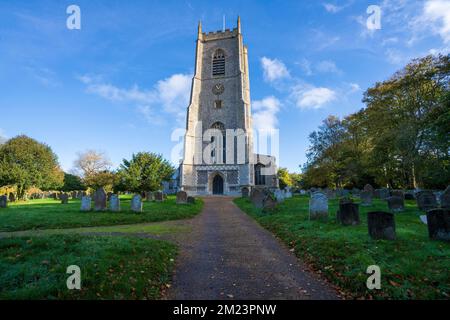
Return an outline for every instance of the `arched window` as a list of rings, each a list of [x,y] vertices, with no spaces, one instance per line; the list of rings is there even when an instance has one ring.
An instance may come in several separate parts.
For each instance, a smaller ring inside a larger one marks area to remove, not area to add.
[[[223,163],[227,162],[226,161],[226,132],[224,124],[220,122],[215,122],[211,127],[211,129],[216,129],[221,131],[222,135],[223,142],[222,146],[223,156]],[[211,142],[214,142],[215,140],[215,136],[211,137]],[[211,156],[215,156],[214,152],[213,150]]]
[[[255,174],[255,185],[264,185],[266,184],[265,179],[265,175],[262,175],[261,173],[261,169],[265,166],[259,163],[257,164],[256,164],[254,168]]]
[[[217,49],[214,53],[212,63],[212,75],[215,76],[224,76],[225,74],[225,52],[221,49]]]

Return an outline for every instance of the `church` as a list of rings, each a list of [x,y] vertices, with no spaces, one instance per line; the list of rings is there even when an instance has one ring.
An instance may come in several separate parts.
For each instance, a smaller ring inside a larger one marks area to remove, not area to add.
[[[179,189],[186,191],[190,195],[240,195],[244,192],[250,192],[251,188],[258,186],[274,189],[278,187],[278,182],[276,174],[276,158],[270,155],[254,154],[248,59],[248,48],[244,45],[241,30],[240,18],[238,18],[237,27],[231,30],[227,29],[215,32],[203,33],[201,21],[198,26],[195,59],[195,70],[192,82],[189,105],[187,110],[183,157],[179,170],[178,183]]]

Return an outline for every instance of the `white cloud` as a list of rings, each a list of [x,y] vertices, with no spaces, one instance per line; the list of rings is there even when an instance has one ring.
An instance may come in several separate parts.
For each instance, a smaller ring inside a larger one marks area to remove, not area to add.
[[[422,19],[429,24],[434,32],[440,35],[444,42],[445,43],[450,43],[450,0],[428,0],[424,5],[423,10]]]
[[[328,103],[337,99],[336,92],[330,89],[323,87],[313,87],[305,88],[302,86],[298,86],[293,88],[292,95],[295,101],[296,106],[303,109],[317,109],[321,108]]]
[[[344,7],[340,7],[330,3],[323,3],[323,5],[327,12],[334,13],[336,13],[340,11]]]
[[[333,61],[329,60],[325,60],[318,63],[316,68],[319,72],[326,73],[335,73],[339,74],[343,72],[336,66],[336,65]]]
[[[255,130],[267,130],[276,129],[278,124],[277,113],[279,112],[281,105],[280,101],[274,96],[270,96],[260,100],[254,101],[252,102],[253,116],[252,114],[253,121],[253,125]]]
[[[360,91],[361,89],[360,85],[356,83],[350,83],[349,86],[350,88],[349,93],[352,93]]]
[[[271,59],[266,57],[262,57],[264,58],[261,58],[261,64],[263,69],[264,75],[264,79],[269,82],[271,82],[284,78],[289,77],[289,72],[283,62],[277,59]]]
[[[159,107],[162,106],[162,110],[168,114],[175,116],[178,121],[183,122],[185,111],[188,106],[189,101],[191,80],[192,75],[179,74],[175,74],[165,79],[158,81],[152,89],[144,90],[135,85],[128,89],[121,88],[101,81],[102,78],[85,75],[77,78],[87,86],[87,92],[95,94],[111,101],[127,103],[133,103],[137,104],[137,111],[142,114],[149,123],[161,123],[161,116]]]

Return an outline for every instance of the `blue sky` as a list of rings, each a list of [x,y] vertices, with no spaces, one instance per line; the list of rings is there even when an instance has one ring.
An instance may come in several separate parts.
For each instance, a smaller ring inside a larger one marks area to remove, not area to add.
[[[241,15],[243,38],[249,48],[250,82],[255,126],[261,128],[278,128],[280,139],[279,165],[298,172],[300,164],[304,163],[309,134],[330,114],[342,117],[363,107],[361,100],[364,90],[378,81],[383,81],[412,58],[436,52],[450,52],[450,0],[318,1],[110,1],[2,1],[0,7],[0,135],[7,138],[20,134],[26,134],[51,146],[65,171],[71,170],[77,152],[93,149],[104,151],[116,166],[134,152],[147,151],[162,153],[169,159],[177,141],[170,141],[175,129],[184,127],[184,118],[193,70],[197,23],[201,19],[204,31],[220,31],[224,14],[227,28],[235,27],[237,16]],[[73,3],[81,8],[81,30],[69,30],[66,26],[66,8]],[[368,5],[378,5],[381,9],[381,30],[369,30],[366,25]]]

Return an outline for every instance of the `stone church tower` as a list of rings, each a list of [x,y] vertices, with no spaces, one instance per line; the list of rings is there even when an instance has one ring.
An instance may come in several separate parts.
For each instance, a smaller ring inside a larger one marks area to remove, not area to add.
[[[248,59],[248,49],[243,43],[240,20],[238,17],[237,27],[232,30],[227,29],[223,31],[203,33],[201,23],[199,23],[196,49],[195,72],[192,82],[190,101],[187,111],[186,130],[184,145],[184,157],[180,169],[179,184],[181,189],[192,195],[220,194],[233,195],[239,195],[244,187],[250,188],[257,184],[273,187],[277,186],[276,177],[261,175],[261,168],[268,165],[275,166],[275,158],[253,154],[253,140],[252,121],[250,105],[250,93]]]

